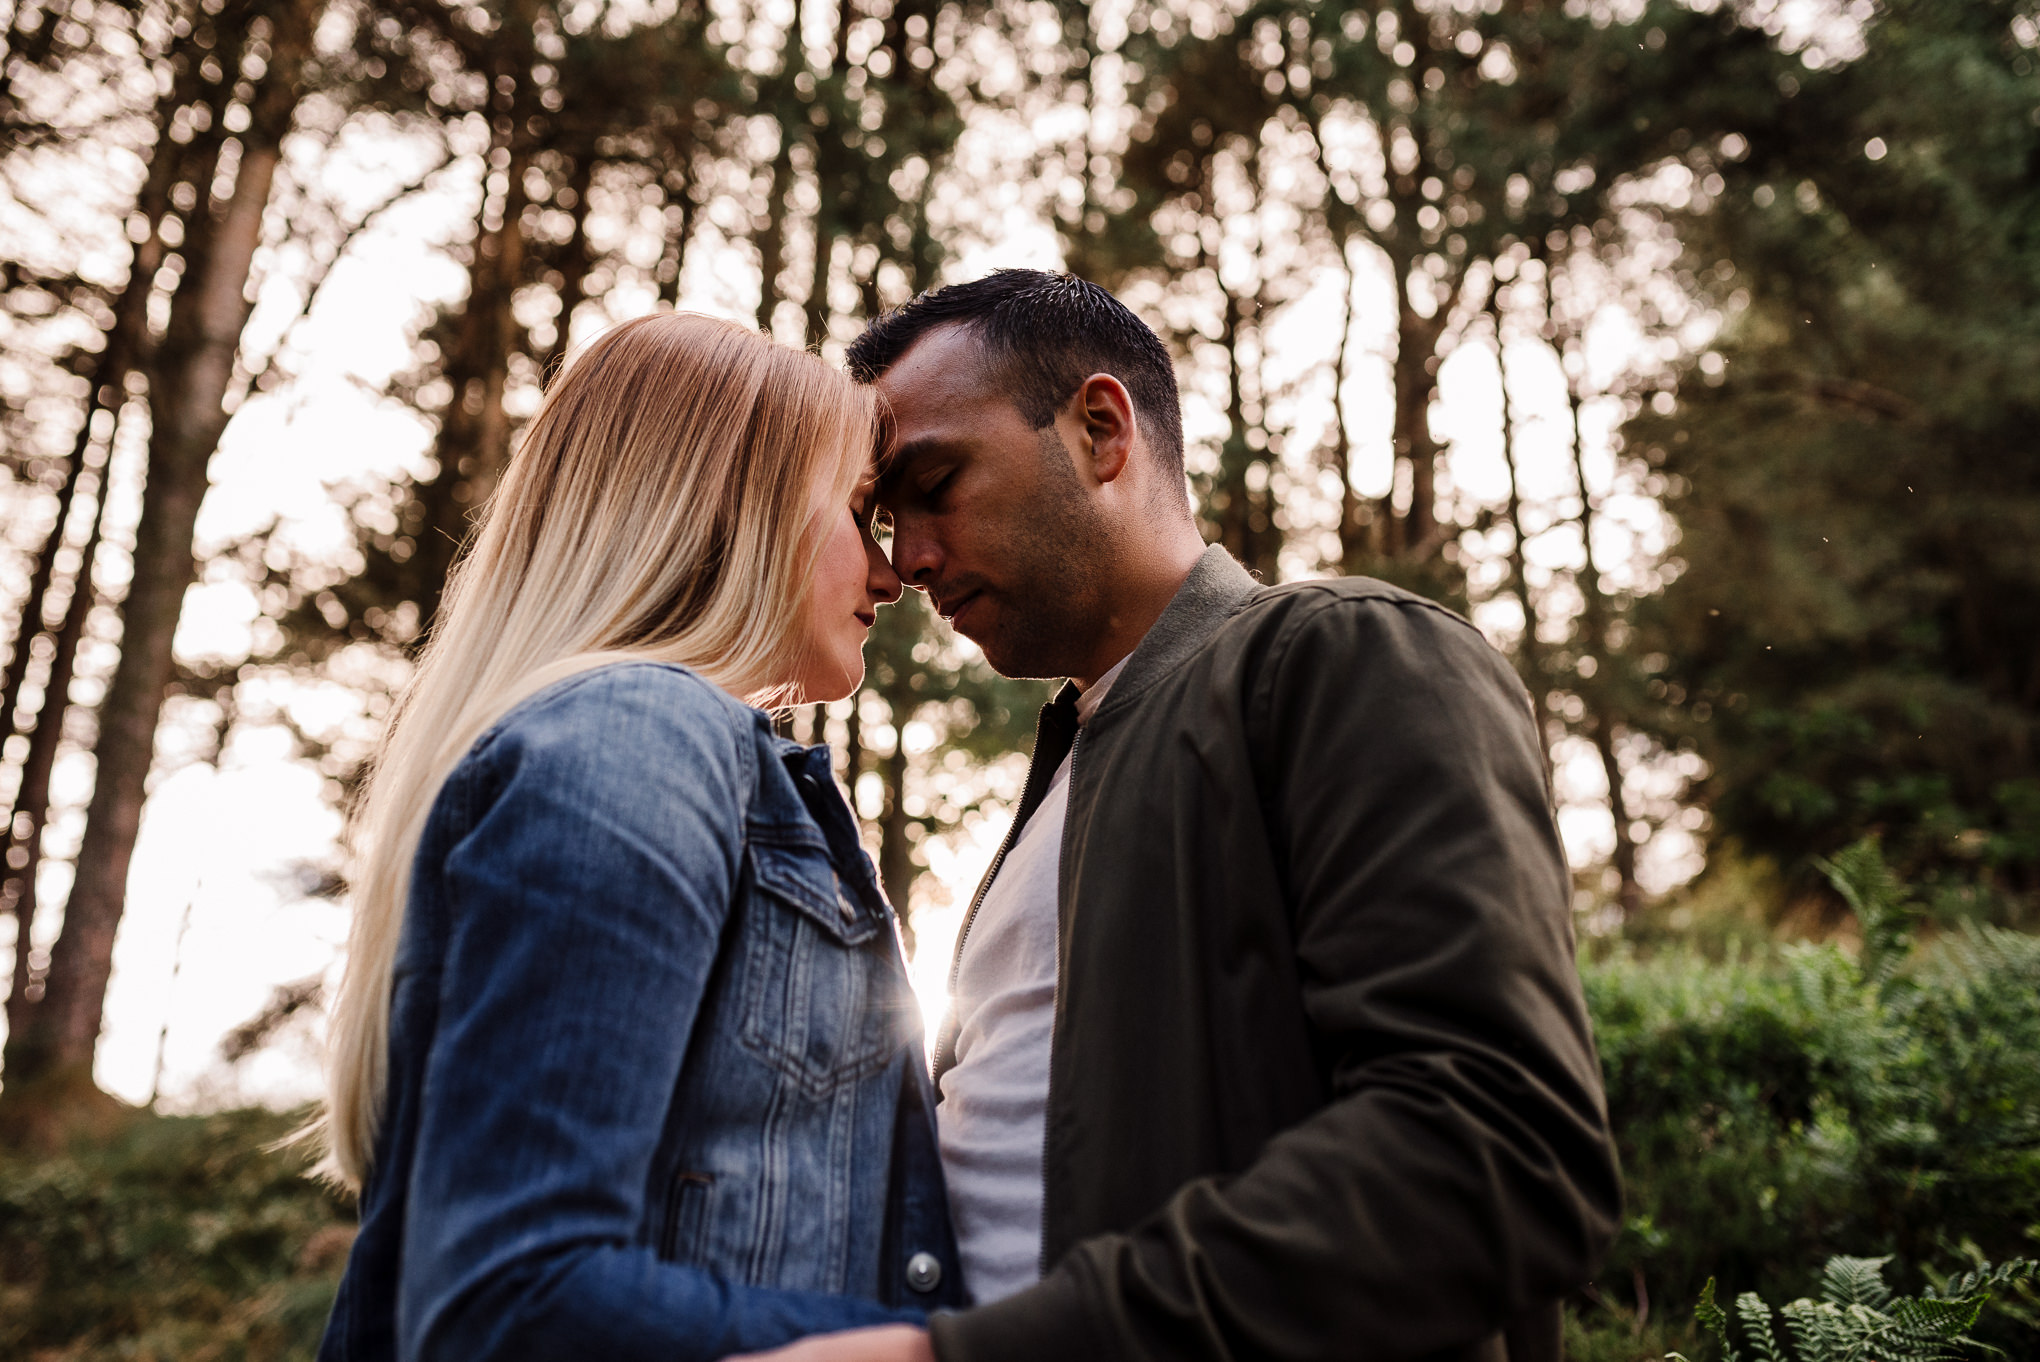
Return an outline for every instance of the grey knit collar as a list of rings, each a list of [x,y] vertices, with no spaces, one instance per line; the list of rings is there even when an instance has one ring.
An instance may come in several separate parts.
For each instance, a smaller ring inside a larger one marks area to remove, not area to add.
[[[1122,709],[1200,649],[1213,633],[1252,599],[1263,588],[1221,545],[1207,547],[1168,605],[1134,651],[1106,699],[1092,719],[1092,725]],[[1056,702],[1073,706],[1077,688],[1067,682]]]

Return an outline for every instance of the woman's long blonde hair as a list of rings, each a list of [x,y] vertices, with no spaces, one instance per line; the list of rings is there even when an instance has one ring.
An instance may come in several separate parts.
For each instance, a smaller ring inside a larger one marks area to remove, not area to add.
[[[387,1084],[391,988],[412,863],[428,814],[446,777],[474,742],[521,700],[573,673],[629,658],[681,663],[752,703],[781,703],[800,662],[823,512],[845,505],[875,448],[876,396],[812,355],[788,348],[742,326],[705,317],[667,314],[621,324],[592,343],[555,380],[481,517],[469,550],[450,576],[440,613],[376,756],[355,825],[354,910],[347,961],[330,1024],[327,1101],[320,1121],[326,1177],[358,1191],[369,1165]]]

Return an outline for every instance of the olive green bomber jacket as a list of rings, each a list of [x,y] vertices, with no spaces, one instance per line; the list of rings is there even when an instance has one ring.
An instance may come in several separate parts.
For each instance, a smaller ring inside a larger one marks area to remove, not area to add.
[[[1555,829],[1539,734],[1519,681],[1473,627],[1447,610],[1378,581],[1352,578],[1264,588],[1213,547],[1142,643],[1079,739],[1070,688],[1045,708],[1016,833],[1075,738],[1059,889],[1059,972],[1045,1146],[1044,1281],[1013,1298],[930,1322],[941,1362],[1105,1362],[1109,1359],[1450,1359],[1557,1362],[1560,1296],[1587,1282],[1619,1223],[1620,1189],[1594,1051],[1573,958],[1569,878]],[[952,1063],[954,1035],[943,1035],[936,1068]]]

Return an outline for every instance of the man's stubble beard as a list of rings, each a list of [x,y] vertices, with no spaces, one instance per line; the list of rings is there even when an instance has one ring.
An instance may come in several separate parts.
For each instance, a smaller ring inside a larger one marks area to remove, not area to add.
[[[989,663],[1002,675],[1015,678],[1053,678],[1070,676],[1091,660],[1096,638],[1106,624],[1105,587],[1110,558],[1108,521],[1089,500],[1066,446],[1052,423],[1041,432],[1042,475],[1039,504],[1017,519],[1004,554],[1015,567],[1000,590],[1002,627],[995,636],[978,641]]]

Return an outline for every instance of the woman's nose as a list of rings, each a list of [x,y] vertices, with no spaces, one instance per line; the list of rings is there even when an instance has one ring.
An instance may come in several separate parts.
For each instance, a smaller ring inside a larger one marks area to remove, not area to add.
[[[868,565],[867,591],[876,602],[888,604],[898,600],[904,590],[901,578],[883,549],[874,542],[867,545]]]

